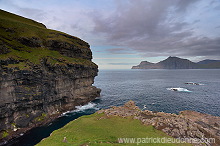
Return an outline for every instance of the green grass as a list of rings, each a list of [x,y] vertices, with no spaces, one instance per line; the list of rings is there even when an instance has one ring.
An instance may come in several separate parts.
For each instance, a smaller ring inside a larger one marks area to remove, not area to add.
[[[2,36],[1,39],[13,41],[13,38],[26,37],[35,37],[40,38],[45,41],[48,40],[52,40],[50,39],[57,40],[67,42],[71,44],[73,44],[79,47],[82,47],[89,44],[78,38],[59,31],[48,29],[42,24],[37,22],[30,19],[25,18],[11,13],[5,12],[7,11],[0,10],[0,35]],[[6,30],[4,29],[2,28],[6,28]]]
[[[2,136],[2,138],[4,138],[8,136],[10,134],[6,131],[3,131]]]
[[[76,37],[57,31],[48,29],[42,24],[32,20],[0,10],[0,50],[6,48],[10,52],[6,54],[0,54],[0,60],[14,59],[20,62],[16,64],[10,64],[4,67],[14,68],[18,68],[21,70],[28,70],[33,65],[38,65],[42,63],[42,59],[47,59],[48,63],[52,65],[82,64],[81,65],[97,67],[94,63],[88,60],[80,58],[73,58],[65,56],[61,54],[57,51],[51,50],[46,47],[49,41],[51,40],[65,43],[67,45],[73,45],[81,49],[82,53],[87,53],[88,49],[88,43]],[[39,40],[40,47],[30,47],[21,43],[19,40],[23,38],[29,39],[34,38]]]
[[[53,132],[51,136],[41,141],[37,146],[46,146],[50,145],[57,146],[78,146],[83,144],[87,144],[92,146],[101,145],[105,145],[109,146],[114,145],[137,145],[136,143],[134,144],[118,143],[118,138],[142,138],[151,137],[158,138],[156,137],[163,138],[163,137],[172,138],[164,133],[156,129],[151,126],[143,126],[139,120],[134,120],[131,118],[126,119],[118,117],[113,117],[105,119],[99,119],[104,114],[100,114],[94,113],[96,114],[81,117],[71,122],[62,128],[57,130]],[[177,144],[155,144],[151,143],[151,145],[155,145],[170,146]],[[66,137],[67,143],[63,142],[64,137]],[[146,144],[138,144],[141,145],[147,145]],[[187,143],[182,145],[188,145]]]
[[[43,121],[46,117],[48,115],[46,113],[42,113],[41,116],[38,117],[33,120],[37,122]]]
[[[7,54],[0,54],[0,58],[1,60],[5,60],[9,58],[14,58],[12,59],[23,61],[16,64],[10,64],[4,67],[13,68],[17,67],[22,70],[25,69],[27,70],[30,69],[30,65],[34,64],[36,65],[40,65],[42,60],[43,59],[47,59],[47,63],[48,63],[54,66],[55,65],[75,64],[79,64],[87,66],[95,66],[97,65],[88,60],[80,58],[73,58],[62,55],[57,51],[54,51],[42,48],[37,48],[39,49],[33,49],[33,50],[28,52],[26,51],[20,51],[12,49],[11,50],[10,48],[11,52]]]

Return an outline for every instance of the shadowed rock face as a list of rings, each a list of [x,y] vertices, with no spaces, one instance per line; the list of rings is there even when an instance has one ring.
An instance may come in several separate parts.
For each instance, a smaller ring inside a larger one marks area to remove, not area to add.
[[[103,113],[108,117],[113,116],[118,116],[124,118],[129,117],[140,120],[144,125],[152,125],[157,129],[162,131],[171,136],[175,138],[196,138],[200,139],[205,138],[215,138],[215,143],[210,143],[210,145],[216,146],[220,145],[220,117],[212,116],[208,114],[205,114],[193,111],[181,111],[179,115],[175,114],[160,112],[153,112],[148,110],[142,111],[137,107],[133,101],[129,101],[123,106],[115,107],[115,106],[109,109],[101,110],[97,112],[100,113],[98,114]]]
[[[74,109],[76,105],[83,105],[93,100],[100,95],[101,90],[93,86],[95,76],[97,76],[98,70],[98,66],[91,61],[92,57],[92,53],[87,42],[73,36],[60,32],[46,29],[44,25],[22,17],[12,14],[0,10],[0,139],[5,138],[6,140],[18,135],[32,128],[48,122],[59,116],[63,112]]]
[[[59,114],[68,110],[72,110],[77,105],[84,104],[94,99],[99,96],[100,90],[93,86],[94,78],[97,74],[97,68],[85,67],[81,65],[75,65],[61,68],[59,67],[51,67],[47,64],[41,67],[26,71],[24,70],[13,71],[9,69],[6,74],[2,75],[0,83],[0,126],[1,130],[6,129],[11,129],[13,123],[19,128],[27,127],[39,121],[34,121],[35,119],[43,114],[49,118],[50,115]],[[25,120],[25,123],[20,122]]]

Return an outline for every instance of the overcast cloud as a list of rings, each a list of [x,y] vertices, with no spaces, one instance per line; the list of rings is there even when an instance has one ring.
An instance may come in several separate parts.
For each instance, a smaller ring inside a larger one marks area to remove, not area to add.
[[[194,24],[204,20],[202,15],[205,11],[200,10],[201,16],[197,18],[189,18],[194,11],[200,5],[201,1],[195,0],[168,0],[164,1],[160,0],[151,0],[153,1],[140,0],[136,1],[132,0],[128,1],[128,3],[124,3],[119,0],[116,11],[106,18],[102,17],[98,17],[92,16],[95,23],[94,32],[97,32],[105,34],[107,39],[105,40],[110,44],[130,47],[145,56],[164,56],[168,55],[177,56],[220,56],[220,36],[219,38],[220,31],[216,29],[214,32],[203,33],[197,30],[197,25]],[[112,53],[116,52],[115,48]],[[211,27],[210,31],[214,30]],[[119,52],[122,50],[119,48]],[[209,29],[208,27],[205,29]]]
[[[207,58],[212,59],[220,59],[220,18],[220,0],[131,0],[62,0],[0,0],[0,8],[44,23],[49,28],[59,30],[81,38],[90,43],[94,55],[94,59],[98,58],[129,58],[146,57],[146,59],[155,57],[154,61],[162,57],[160,56],[176,56],[188,58],[199,58],[203,59]],[[121,59],[119,64],[133,64],[125,59],[124,59],[122,63]],[[108,64],[117,65],[117,62],[105,62]],[[97,60],[98,65],[100,60]]]

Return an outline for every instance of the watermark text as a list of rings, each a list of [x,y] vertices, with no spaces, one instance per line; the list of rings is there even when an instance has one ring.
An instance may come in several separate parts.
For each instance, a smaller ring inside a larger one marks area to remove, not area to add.
[[[202,139],[196,138],[175,138],[161,137],[163,138],[159,137],[148,137],[144,138],[118,138],[118,142],[121,143],[129,143],[140,145],[138,144],[151,143],[191,143],[193,144],[204,143],[208,144],[207,143],[211,144],[209,143],[215,143],[215,138],[200,138]]]

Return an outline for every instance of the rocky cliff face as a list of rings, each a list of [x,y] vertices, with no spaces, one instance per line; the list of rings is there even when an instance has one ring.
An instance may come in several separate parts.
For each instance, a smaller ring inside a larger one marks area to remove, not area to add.
[[[45,26],[32,20],[21,17],[1,10],[0,13],[0,139],[8,139],[32,128],[52,120],[58,116],[63,112],[74,109],[76,105],[82,105],[94,99],[100,95],[100,90],[92,85],[94,81],[94,77],[97,76],[98,66],[91,61],[92,55],[89,44],[80,39],[58,31],[46,29]]]

